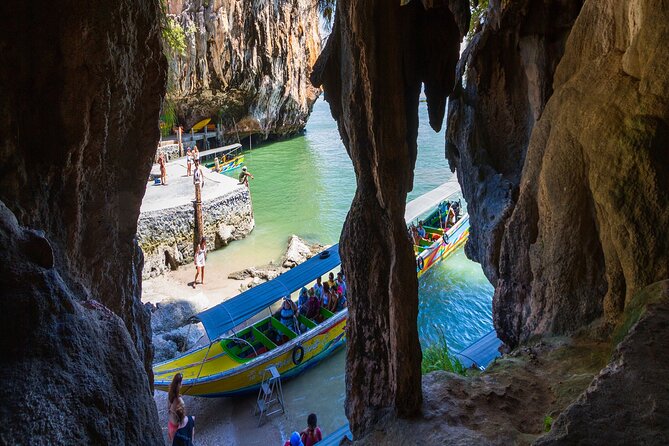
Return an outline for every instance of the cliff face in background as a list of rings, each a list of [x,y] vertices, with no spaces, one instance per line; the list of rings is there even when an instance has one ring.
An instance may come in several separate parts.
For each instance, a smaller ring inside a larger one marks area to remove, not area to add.
[[[161,444],[162,438],[151,388],[152,347],[149,314],[140,302],[142,255],[135,238],[139,209],[159,134],[157,120],[166,77],[166,64],[160,42],[159,1],[109,0],[90,2],[53,1],[47,9],[38,4],[11,0],[2,4],[10,11],[22,11],[6,24],[0,43],[0,117],[0,292],[2,296],[0,331],[3,371],[0,444]]]
[[[569,333],[604,315],[605,327],[615,323],[632,294],[645,285],[669,277],[669,235],[663,229],[669,224],[669,153],[667,149],[669,110],[669,51],[667,46],[669,5],[648,0],[602,0],[581,2],[548,0],[541,2],[492,2],[491,18],[465,51],[458,71],[467,75],[450,102],[447,154],[457,172],[472,215],[472,238],[466,253],[480,262],[496,288],[493,305],[495,327],[501,339],[513,346],[535,334]]]
[[[308,76],[320,50],[319,19],[315,0],[242,1],[232,0],[168,0],[168,10],[185,32],[187,48],[184,55],[173,55],[170,68],[173,73],[169,96],[175,105],[180,124],[186,129],[201,119],[211,117],[216,123],[220,113],[227,139],[236,140],[235,120],[240,135],[259,134],[264,139],[270,136],[286,136],[303,130],[318,92],[308,81]]]

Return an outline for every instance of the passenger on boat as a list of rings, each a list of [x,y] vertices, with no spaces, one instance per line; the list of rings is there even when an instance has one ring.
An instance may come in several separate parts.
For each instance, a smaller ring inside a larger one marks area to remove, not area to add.
[[[180,393],[183,375],[180,373],[175,374],[169,387],[168,396],[168,437],[170,441],[172,441],[176,432],[178,429],[180,420],[177,415],[177,409],[180,407],[186,407]]]
[[[347,287],[342,273],[338,271],[337,276],[337,284],[341,289],[341,294],[344,296],[348,295],[347,294]]]
[[[447,224],[446,222],[447,227],[452,227],[456,222],[457,215],[456,210],[454,205],[452,205],[449,210],[447,220]]]
[[[218,157],[215,157],[214,161],[215,161],[214,171],[216,171],[218,173],[222,172],[221,171],[221,165],[220,165]]]
[[[303,287],[300,291],[298,299],[298,310],[299,312],[303,312],[303,311],[302,307],[305,305],[308,300],[308,292],[306,287]]]
[[[319,277],[316,279],[316,283],[313,287],[317,297],[319,298],[322,296],[323,290],[323,286],[321,277]]]
[[[439,208],[439,220],[440,226],[442,229],[446,228],[447,218],[450,206],[450,201],[445,201],[440,203]]]
[[[302,431],[300,435],[301,439],[305,446],[312,446],[322,440],[322,433],[320,429],[317,424],[317,418],[316,414],[312,413],[308,417],[307,421],[308,425],[307,428]]]
[[[330,297],[328,302],[327,309],[332,312],[336,312],[336,308],[338,304],[341,293],[333,288],[331,291]]]
[[[295,332],[298,330],[296,330],[295,321],[298,313],[298,309],[294,302],[288,296],[284,298],[280,312],[280,322],[288,328]]]
[[[321,297],[321,304],[322,306],[327,308],[328,304],[329,304],[330,298],[331,289],[328,281],[323,284],[323,291]]]
[[[347,300],[345,296],[339,293],[337,303],[334,312],[338,312],[342,310],[347,307]]]
[[[421,239],[426,239],[426,232],[423,226],[423,222],[422,220],[418,222],[417,232],[418,234]]]
[[[315,292],[311,292],[314,290],[313,288],[309,290],[309,298],[307,302],[305,311],[303,313],[307,318],[312,319],[316,318],[320,313],[321,302],[317,296],[316,298]]]
[[[335,287],[336,283],[334,273],[332,272],[329,273],[329,278],[328,282],[331,288]]]

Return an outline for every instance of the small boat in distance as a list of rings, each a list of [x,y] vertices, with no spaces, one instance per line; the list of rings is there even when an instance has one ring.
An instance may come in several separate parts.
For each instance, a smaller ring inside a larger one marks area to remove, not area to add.
[[[200,152],[200,161],[203,166],[219,173],[224,173],[238,168],[242,166],[244,161],[244,156],[241,144],[233,144],[231,145],[225,146],[207,150]],[[218,167],[216,162],[218,158]]]
[[[452,254],[466,242],[469,234],[469,214],[460,215],[461,207],[460,200],[456,201],[443,201],[423,220],[417,222],[422,224],[422,228],[425,232],[424,236],[419,235],[419,228],[412,222],[409,228],[410,235],[414,243],[414,250],[416,257],[416,271],[419,278],[432,267]]]
[[[338,244],[328,249],[270,281],[252,288],[231,299],[202,312],[195,317],[203,324],[210,343],[171,360],[155,364],[153,368],[155,388],[167,391],[174,375],[179,372],[183,374],[182,393],[193,396],[212,397],[234,396],[258,391],[265,369],[276,366],[283,379],[290,378],[313,366],[344,345],[347,309],[333,313],[322,307],[319,315],[311,320],[299,314],[296,326],[299,331],[301,325],[307,329],[301,333],[291,330],[271,314],[253,323],[258,315],[273,304],[339,266]]]

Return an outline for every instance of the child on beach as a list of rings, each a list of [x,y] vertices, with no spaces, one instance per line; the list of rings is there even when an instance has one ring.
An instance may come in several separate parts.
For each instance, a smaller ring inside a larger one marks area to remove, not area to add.
[[[311,446],[317,443],[322,440],[322,433],[320,429],[317,425],[317,417],[315,413],[310,413],[307,420],[308,424],[307,428],[300,434],[301,439],[305,446]]]

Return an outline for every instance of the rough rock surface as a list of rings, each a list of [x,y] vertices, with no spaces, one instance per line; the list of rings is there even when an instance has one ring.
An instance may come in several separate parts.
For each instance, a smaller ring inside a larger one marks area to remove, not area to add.
[[[404,417],[415,415],[421,408],[420,366],[421,356],[416,324],[418,305],[414,255],[404,222],[406,196],[412,187],[417,148],[418,104],[421,87],[424,82],[431,126],[439,129],[444,115],[446,99],[452,89],[460,41],[469,26],[468,1],[436,1],[427,9],[419,2],[413,1],[406,6],[375,0],[353,0],[338,3],[333,31],[316,65],[312,80],[318,86],[322,85],[344,143],[353,162],[357,180],[357,190],[341,236],[340,250],[351,296],[347,334],[346,411],[353,433],[359,436],[380,417],[389,412]]]
[[[535,443],[540,446],[574,444],[608,445],[613,444],[636,444],[659,445],[669,444],[669,386],[666,381],[669,371],[669,343],[667,339],[669,328],[669,280],[650,285],[631,301],[622,329],[631,326],[628,336],[618,345],[611,361],[599,374],[584,393],[556,419],[551,432]]]
[[[496,50],[494,46],[508,41],[510,36],[522,36],[527,26],[515,9],[517,2],[493,3],[493,17],[474,40],[467,53],[467,83],[449,109],[449,157],[456,167],[472,216],[473,242],[467,253],[483,263],[487,275],[495,282],[494,319],[499,338],[513,346],[541,333],[570,333],[603,315],[609,327],[615,323],[635,290],[669,276],[669,234],[658,229],[669,225],[669,159],[666,147],[669,134],[669,49],[667,45],[669,5],[648,0],[586,0],[579,12],[571,2],[534,2],[550,12],[564,4],[572,5],[562,21],[543,14],[557,31],[543,34],[557,37],[557,46],[533,44],[525,51],[521,40],[513,48]],[[537,67],[553,67],[559,59],[550,88],[538,88],[551,82]],[[512,65],[516,52],[522,60],[546,62]],[[571,12],[579,13],[565,42]],[[524,104],[519,112],[505,103]],[[563,57],[558,50],[564,40]]]
[[[201,324],[192,324],[190,320],[193,316],[206,309],[206,301],[199,295],[192,296],[185,293],[180,299],[164,300],[155,304],[144,304],[151,310],[151,324],[153,335],[152,341],[154,348],[154,362],[173,358],[179,353],[192,347],[205,332]]]
[[[242,1],[232,0],[168,0],[168,10],[185,32],[187,48],[184,55],[173,55],[171,70],[174,75],[170,97],[175,106],[181,124],[187,128],[203,118],[212,117],[216,123],[222,116],[226,139],[236,140],[238,131],[240,135],[256,134],[261,137],[289,135],[303,130],[318,92],[308,81],[308,75],[320,51],[319,19],[315,0]]]
[[[179,266],[193,261],[194,256],[193,239],[194,210],[192,203],[170,208],[144,212],[140,215],[137,230],[138,240],[144,254],[144,267],[142,273],[143,278],[154,277]],[[230,241],[242,239],[251,232],[255,225],[250,194],[248,188],[240,187],[227,194],[210,200],[203,200],[202,207],[205,237],[209,240],[209,248],[217,249],[227,245]]]
[[[324,250],[326,246],[316,243],[312,244],[300,238],[296,235],[292,235],[289,239],[286,251],[278,265],[271,261],[267,264],[248,268],[238,271],[229,274],[228,278],[238,280],[242,280],[250,278],[259,279],[248,284],[249,288],[262,282],[272,280],[284,272],[305,261]]]
[[[161,435],[151,394],[151,334],[148,315],[140,301],[142,255],[134,238],[141,200],[159,135],[156,121],[166,78],[166,63],[161,49],[157,1],[51,2],[48,6],[11,0],[2,3],[2,12],[22,11],[4,26],[0,41],[0,89],[0,198],[16,217],[19,225],[45,234],[21,247],[4,240],[0,245],[2,276],[3,401],[2,414],[5,423],[0,443],[63,444],[160,444]],[[24,229],[3,230],[10,238],[23,237]],[[12,219],[3,212],[3,226]]]

